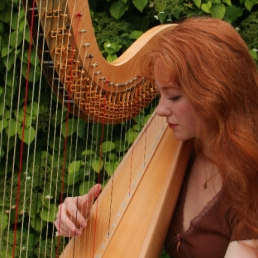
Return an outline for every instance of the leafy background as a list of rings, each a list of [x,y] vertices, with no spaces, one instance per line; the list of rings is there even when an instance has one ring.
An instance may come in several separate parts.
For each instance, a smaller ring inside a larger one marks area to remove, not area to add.
[[[53,224],[58,204],[68,195],[76,195],[85,193],[94,182],[100,177],[103,184],[112,173],[143,126],[154,107],[145,109],[135,118],[127,123],[114,126],[102,126],[78,119],[67,113],[67,109],[57,101],[46,81],[42,73],[34,46],[30,49],[30,35],[22,3],[18,0],[1,0],[0,9],[0,69],[1,73],[0,82],[0,186],[0,257],[53,257],[67,240],[56,236]],[[205,0],[90,0],[91,14],[97,40],[103,56],[110,62],[114,60],[120,55],[144,32],[155,25],[180,21],[188,17],[205,15],[220,18],[230,23],[237,29],[248,45],[252,56],[258,63],[258,0],[241,0],[237,1]],[[162,257],[168,256],[164,251]]]

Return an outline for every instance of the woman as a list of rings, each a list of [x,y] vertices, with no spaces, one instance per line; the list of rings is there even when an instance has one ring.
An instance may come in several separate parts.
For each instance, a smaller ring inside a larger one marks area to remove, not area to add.
[[[209,18],[192,18],[181,23],[174,29],[162,35],[156,44],[157,48],[150,52],[143,62],[144,75],[155,81],[160,95],[160,101],[156,111],[161,116],[165,117],[169,126],[179,140],[194,139],[194,150],[171,224],[167,236],[165,247],[171,257],[217,257],[243,257],[247,258],[258,257],[258,75],[256,65],[249,54],[247,46],[231,25],[220,20]],[[60,234],[68,236],[81,233],[79,226],[86,226],[84,217],[90,209],[93,200],[99,194],[100,186],[96,185],[87,195],[76,198],[69,198],[61,206],[55,224]],[[73,223],[77,209],[82,212],[77,217],[77,225]]]

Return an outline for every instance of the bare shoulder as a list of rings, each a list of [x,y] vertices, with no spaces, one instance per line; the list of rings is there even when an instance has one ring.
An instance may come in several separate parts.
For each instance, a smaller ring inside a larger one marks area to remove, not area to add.
[[[238,241],[234,241],[230,242],[229,246],[228,246],[225,258],[257,258],[258,256],[258,239],[256,240],[252,240]]]

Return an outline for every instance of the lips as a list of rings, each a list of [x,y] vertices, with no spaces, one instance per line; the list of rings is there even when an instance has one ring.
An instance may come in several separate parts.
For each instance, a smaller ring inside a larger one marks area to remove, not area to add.
[[[169,128],[173,129],[179,125],[177,124],[168,123]]]

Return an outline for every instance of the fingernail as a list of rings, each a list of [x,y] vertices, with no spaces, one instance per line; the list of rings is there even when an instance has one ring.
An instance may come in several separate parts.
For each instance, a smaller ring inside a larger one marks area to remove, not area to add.
[[[76,234],[79,235],[83,234],[82,233],[82,231],[80,230],[76,230]]]

